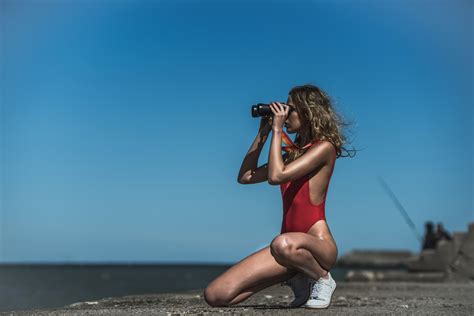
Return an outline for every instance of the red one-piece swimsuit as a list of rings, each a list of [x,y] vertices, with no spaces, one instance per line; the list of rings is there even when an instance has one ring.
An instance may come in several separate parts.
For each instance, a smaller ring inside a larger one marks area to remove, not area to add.
[[[283,217],[281,229],[281,233],[290,232],[307,232],[313,224],[322,219],[326,220],[325,213],[325,202],[330,180],[335,166],[336,155],[335,154],[333,161],[327,187],[326,188],[323,201],[319,204],[315,205],[310,201],[309,188],[309,173],[296,180],[280,184],[280,186],[283,202]]]

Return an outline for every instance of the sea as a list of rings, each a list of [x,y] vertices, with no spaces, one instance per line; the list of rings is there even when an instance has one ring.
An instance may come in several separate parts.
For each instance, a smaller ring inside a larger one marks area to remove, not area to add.
[[[65,306],[76,302],[96,300],[103,298],[143,294],[152,294],[204,289],[212,280],[232,266],[231,264],[139,264],[135,263],[125,264],[91,264],[0,264],[0,312],[59,307]],[[330,271],[335,281],[343,281],[348,269],[336,267]]]

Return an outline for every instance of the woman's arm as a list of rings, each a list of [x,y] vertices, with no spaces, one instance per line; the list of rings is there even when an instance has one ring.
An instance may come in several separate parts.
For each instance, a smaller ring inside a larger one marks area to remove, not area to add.
[[[268,166],[269,170],[268,183],[274,185],[296,180],[309,173],[324,166],[325,162],[331,159],[331,157],[333,150],[331,142],[325,141],[312,146],[299,158],[286,165],[283,164],[283,160],[281,156],[281,132],[275,132],[274,130],[271,142],[270,149]]]
[[[250,184],[263,182],[267,180],[268,173],[267,168],[267,163],[257,168],[258,160],[264,145],[269,133],[260,129],[258,133],[246,155],[242,163],[237,179],[238,183],[245,184]]]
[[[288,107],[277,102],[269,104],[274,116],[272,128],[272,136],[269,153],[268,166],[268,180],[269,184],[276,185],[298,179],[312,171],[323,166],[331,154],[332,150],[330,142],[324,142],[311,147],[299,158],[285,166],[281,154],[281,143],[283,127],[283,124],[287,117],[288,113]]]

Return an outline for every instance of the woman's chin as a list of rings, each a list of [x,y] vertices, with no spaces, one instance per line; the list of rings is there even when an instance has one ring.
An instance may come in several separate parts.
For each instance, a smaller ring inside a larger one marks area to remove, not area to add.
[[[291,128],[287,127],[286,128],[286,132],[289,134],[293,134],[294,132]]]

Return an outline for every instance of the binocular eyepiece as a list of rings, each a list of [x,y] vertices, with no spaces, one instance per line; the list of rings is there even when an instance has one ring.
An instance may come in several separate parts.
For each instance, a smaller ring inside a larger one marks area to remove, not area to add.
[[[269,104],[261,103],[257,103],[259,104],[252,105],[251,108],[251,113],[252,117],[267,116],[273,116],[273,113],[271,109]],[[290,110],[288,113],[289,115],[293,109],[290,108]]]

